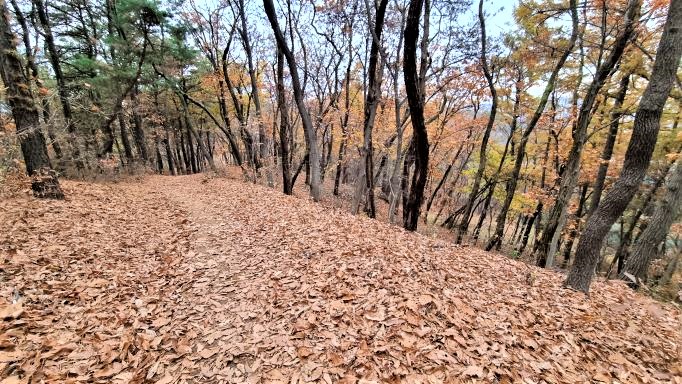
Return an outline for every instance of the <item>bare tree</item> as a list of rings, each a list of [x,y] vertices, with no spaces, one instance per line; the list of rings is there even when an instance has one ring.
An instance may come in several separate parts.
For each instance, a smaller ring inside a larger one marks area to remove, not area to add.
[[[277,45],[284,55],[289,67],[294,96],[299,112],[303,126],[307,150],[308,163],[310,170],[310,194],[315,201],[319,201],[321,195],[320,184],[320,157],[319,150],[317,146],[317,134],[313,126],[311,117],[306,106],[299,76],[297,63],[292,51],[289,48],[278,22],[276,11],[272,0],[263,0],[264,8],[277,42]]]
[[[370,22],[370,32],[372,41],[370,51],[368,71],[367,73],[368,79],[366,98],[364,108],[363,143],[364,171],[360,181],[363,185],[358,186],[359,191],[365,190],[367,211],[369,217],[374,218],[376,214],[374,191],[374,164],[373,157],[374,151],[373,146],[372,135],[376,113],[381,93],[381,87],[383,68],[383,60],[380,60],[381,37],[388,0],[381,0],[376,10],[374,25]],[[357,205],[353,207],[354,213],[357,213]],[[368,7],[370,2],[366,2]]]

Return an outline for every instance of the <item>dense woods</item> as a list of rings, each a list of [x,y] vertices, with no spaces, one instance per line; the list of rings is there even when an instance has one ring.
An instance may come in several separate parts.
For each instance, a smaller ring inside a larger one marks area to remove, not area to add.
[[[633,286],[657,286],[662,296],[677,296],[682,242],[681,211],[682,88],[679,68],[682,51],[682,0],[489,1],[445,0],[244,1],[66,0],[0,0],[0,70],[4,84],[0,152],[0,182],[7,182],[19,168],[29,177],[37,197],[64,198],[57,178],[79,179],[148,172],[179,175],[235,169],[246,182],[262,184],[287,194],[308,193],[315,202],[338,198],[350,212],[426,233],[435,233],[457,243],[481,246],[542,267],[567,270],[566,286],[588,293],[594,274],[624,280]]]

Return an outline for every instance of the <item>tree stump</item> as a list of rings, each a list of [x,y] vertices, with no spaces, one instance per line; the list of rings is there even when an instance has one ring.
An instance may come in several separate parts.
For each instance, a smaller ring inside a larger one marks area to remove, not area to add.
[[[55,170],[43,170],[32,176],[31,187],[34,197],[41,198],[58,199],[60,200],[65,198],[64,194],[61,188]]]

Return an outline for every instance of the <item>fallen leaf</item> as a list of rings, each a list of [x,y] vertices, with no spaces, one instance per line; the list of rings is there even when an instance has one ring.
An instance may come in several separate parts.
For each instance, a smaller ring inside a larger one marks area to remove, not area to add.
[[[1,306],[0,309],[0,318],[4,320],[10,320],[19,318],[23,313],[24,310],[21,302]]]
[[[479,366],[471,365],[466,368],[462,373],[463,375],[468,376],[480,378],[484,378],[484,374],[483,367]]]
[[[205,348],[199,352],[200,357],[204,358],[205,359],[209,358],[216,354],[218,351],[218,349],[216,348],[211,348],[213,349],[207,348]]]

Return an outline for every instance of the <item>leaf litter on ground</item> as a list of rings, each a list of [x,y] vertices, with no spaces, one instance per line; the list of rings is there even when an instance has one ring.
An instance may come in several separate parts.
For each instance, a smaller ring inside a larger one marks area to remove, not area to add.
[[[240,181],[198,175],[178,177],[149,176],[143,179],[104,184],[64,181],[67,201],[46,201],[17,196],[0,202],[1,314],[0,341],[0,383],[326,383],[457,383],[462,382],[525,383],[682,383],[680,310],[631,291],[620,282],[596,281],[590,297],[561,288],[562,276],[497,255],[404,231],[393,226]]]

